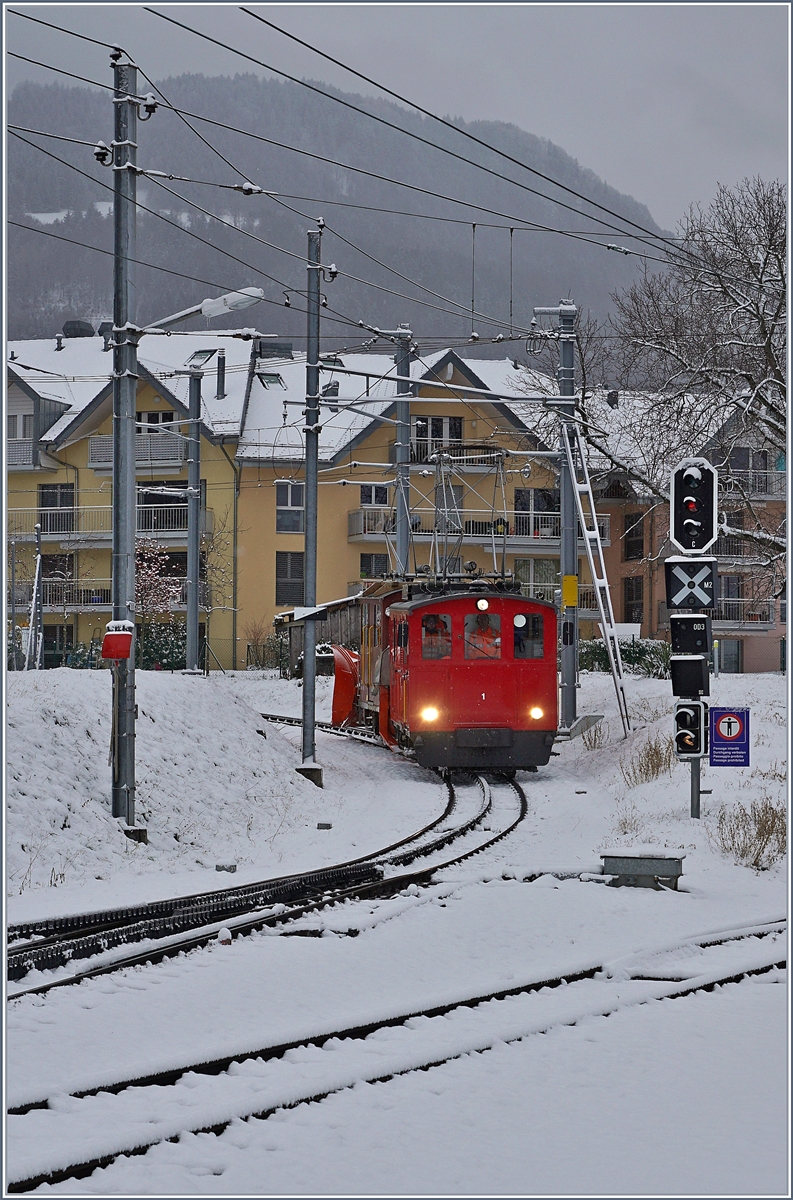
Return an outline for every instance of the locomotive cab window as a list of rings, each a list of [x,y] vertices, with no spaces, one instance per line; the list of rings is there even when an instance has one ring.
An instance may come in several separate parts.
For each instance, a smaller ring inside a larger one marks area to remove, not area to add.
[[[538,659],[544,657],[544,641],[543,614],[528,614],[518,613],[513,617],[514,637],[514,659]]]
[[[451,657],[451,616],[444,614],[427,613],[422,617],[422,659],[442,659]]]
[[[484,611],[475,612],[465,615],[464,634],[465,659],[501,659],[501,617]]]

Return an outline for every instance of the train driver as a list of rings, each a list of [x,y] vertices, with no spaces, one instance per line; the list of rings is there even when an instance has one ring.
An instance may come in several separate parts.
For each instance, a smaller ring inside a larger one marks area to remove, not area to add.
[[[465,619],[465,659],[501,658],[500,617],[481,612],[467,615]]]
[[[422,620],[422,658],[427,659],[443,659],[451,656],[451,639],[450,620],[448,616],[430,613],[424,616]]]

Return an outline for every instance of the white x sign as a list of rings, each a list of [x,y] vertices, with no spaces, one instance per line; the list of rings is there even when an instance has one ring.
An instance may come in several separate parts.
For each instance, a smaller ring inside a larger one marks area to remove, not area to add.
[[[685,600],[693,598],[700,607],[710,607],[712,603],[712,596],[705,588],[698,586],[711,576],[711,569],[710,565],[703,566],[696,575],[689,574],[685,565],[673,566],[672,574],[682,585],[679,591],[672,597],[672,606],[681,605]]]

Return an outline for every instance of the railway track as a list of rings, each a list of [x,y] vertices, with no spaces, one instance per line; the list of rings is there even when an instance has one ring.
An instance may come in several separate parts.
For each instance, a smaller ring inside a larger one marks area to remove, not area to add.
[[[506,785],[516,802],[496,832],[483,840],[476,830],[487,818],[493,819],[493,789],[486,779],[476,776],[479,798],[474,805],[469,795],[463,803],[458,792],[467,785],[455,786],[447,779],[448,801],[441,815],[418,831],[374,853],[323,869],[129,908],[69,916],[9,927],[7,978],[17,982],[33,971],[53,970],[102,955],[101,963],[9,993],[8,1000],[50,990],[141,963],[154,962],[209,943],[223,926],[235,937],[266,927],[278,926],[333,903],[357,897],[380,897],[410,885],[424,883],[439,869],[462,861],[507,836],[526,815],[526,798],[519,785],[510,780]],[[453,857],[444,859],[448,847],[459,840],[461,847]],[[423,868],[405,873],[403,868],[421,857]],[[132,952],[126,947],[145,941],[145,949]]]
[[[267,1118],[278,1110],[321,1099],[358,1082],[381,1082],[412,1071],[432,1069],[464,1054],[486,1051],[499,1043],[514,1041],[655,1000],[675,999],[786,968],[785,919],[707,933],[651,947],[611,962],[602,959],[580,962],[552,977],[536,977],[517,985],[344,1028],[318,1030],[315,1035],[208,1062],[196,1062],[141,1078],[124,1080],[10,1109],[7,1128],[8,1193],[22,1193],[40,1186],[88,1176],[123,1155],[139,1155],[186,1132],[220,1134],[234,1119]],[[82,1159],[74,1161],[75,1146],[81,1147]]]

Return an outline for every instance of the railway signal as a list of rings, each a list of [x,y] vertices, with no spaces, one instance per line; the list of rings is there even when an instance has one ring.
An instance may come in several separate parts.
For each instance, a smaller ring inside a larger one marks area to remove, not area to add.
[[[674,556],[665,560],[667,607],[671,610],[699,610],[713,608],[715,604],[717,575],[717,560],[713,558],[695,558]]]
[[[716,470],[705,458],[689,458],[679,463],[672,473],[670,495],[670,534],[672,542],[686,555],[703,553],[713,545],[717,537],[717,497],[718,479]]]
[[[711,617],[702,614],[685,612],[669,614],[672,655],[694,654],[703,655],[709,655],[711,648]]]
[[[680,760],[699,760],[707,753],[708,711],[708,704],[701,700],[684,700],[677,704],[674,716],[675,723],[674,742],[675,753]]]
[[[673,695],[683,698],[693,698],[709,694],[709,678],[708,661],[704,656],[695,654],[672,655],[670,662]]]

